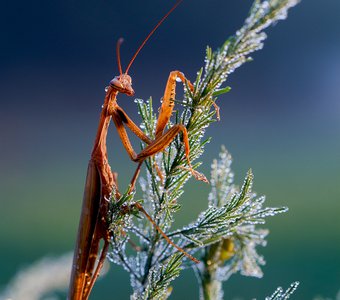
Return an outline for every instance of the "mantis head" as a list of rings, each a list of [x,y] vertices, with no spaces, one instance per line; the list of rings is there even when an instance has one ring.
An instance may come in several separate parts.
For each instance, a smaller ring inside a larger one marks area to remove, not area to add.
[[[127,72],[123,73],[121,64],[120,55],[120,47],[124,39],[120,38],[117,43],[117,47],[116,51],[117,55],[117,59],[118,67],[120,75],[119,76],[115,76],[110,82],[110,87],[119,92],[125,94],[129,96],[133,96],[134,95],[134,91],[132,87],[132,81],[131,77],[127,74]]]
[[[110,86],[114,89],[121,93],[123,93],[129,96],[133,96],[135,92],[134,91],[132,87],[132,81],[131,77],[127,74],[123,73],[123,74],[114,77],[110,82]]]

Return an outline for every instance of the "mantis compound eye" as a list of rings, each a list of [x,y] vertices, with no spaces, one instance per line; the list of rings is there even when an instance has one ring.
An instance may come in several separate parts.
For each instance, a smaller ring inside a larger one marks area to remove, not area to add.
[[[121,82],[118,77],[114,77],[110,82],[110,86],[119,90],[124,88],[123,84]]]
[[[114,77],[110,82],[110,86],[116,90],[129,96],[133,96],[134,95],[134,91],[132,88],[132,81],[130,76],[125,74],[122,74],[122,75]]]

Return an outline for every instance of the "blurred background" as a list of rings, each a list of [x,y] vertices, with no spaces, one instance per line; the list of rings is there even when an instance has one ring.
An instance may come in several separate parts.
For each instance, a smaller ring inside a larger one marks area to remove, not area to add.
[[[92,147],[104,94],[104,88],[112,77],[118,73],[115,57],[115,43],[120,36],[126,38],[122,48],[123,69],[143,39],[174,2],[157,0],[97,1],[5,1],[0,12],[1,37],[0,42],[0,289],[22,268],[47,255],[60,255],[73,249],[76,234],[87,165]],[[240,185],[249,167],[254,170],[256,193],[267,195],[267,206],[289,206],[289,212],[271,219],[266,225],[270,230],[267,247],[258,251],[266,257],[263,280],[234,275],[225,285],[225,298],[263,299],[281,285],[286,287],[295,280],[302,282],[294,299],[311,299],[318,294],[334,298],[340,287],[340,67],[340,2],[333,0],[306,0],[290,11],[288,19],[269,29],[264,49],[253,55],[254,61],[243,66],[230,76],[227,83],[233,90],[220,98],[218,104],[221,108],[221,121],[212,125],[206,134],[213,138],[201,160],[205,163],[200,170],[209,175],[211,160],[218,155],[221,143],[225,145],[234,157],[233,170]],[[216,49],[242,25],[252,1],[223,0],[185,0],[159,29],[139,55],[131,69],[136,97],[146,99],[152,96],[156,107],[163,92],[169,72],[176,69],[183,71],[192,80],[198,70],[203,64],[206,44]],[[112,265],[108,275],[95,286],[91,299],[125,299],[131,294],[128,275],[122,268]],[[181,201],[183,209],[176,219],[176,227],[188,223],[206,207],[209,188],[191,179]],[[110,162],[113,170],[118,171],[120,187],[126,186],[135,168],[122,146],[113,127],[108,135]],[[185,271],[176,281],[171,299],[198,299],[196,279],[191,271]],[[133,99],[120,95],[119,103],[138,124],[140,120]],[[136,148],[139,141],[133,139]]]

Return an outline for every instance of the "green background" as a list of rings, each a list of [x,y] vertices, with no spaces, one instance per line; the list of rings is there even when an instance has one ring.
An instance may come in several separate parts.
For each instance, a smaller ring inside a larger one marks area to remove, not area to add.
[[[3,4],[0,14],[1,35],[0,102],[0,286],[5,286],[18,270],[47,255],[58,255],[71,250],[74,244],[87,166],[106,85],[117,72],[115,57],[115,41],[122,35],[126,41],[121,49],[124,67],[143,38],[173,3],[153,0],[146,1],[128,0],[123,3],[115,1],[37,1],[33,2],[14,1]],[[262,280],[235,275],[225,285],[225,298],[262,299],[280,285],[287,286],[295,280],[302,282],[294,299],[310,299],[319,294],[333,298],[340,288],[340,138],[340,1],[306,0],[291,11],[287,20],[268,30],[269,37],[263,50],[253,56],[255,61],[244,66],[231,75],[227,83],[233,90],[219,99],[221,121],[212,125],[206,133],[213,138],[201,159],[204,163],[200,170],[209,175],[211,160],[218,155],[220,145],[224,144],[234,157],[233,169],[236,175],[235,181],[241,184],[248,168],[252,168],[255,175],[255,189],[260,195],[266,194],[268,206],[289,206],[289,212],[270,219],[266,225],[270,230],[267,247],[259,250],[267,260]],[[131,69],[136,97],[145,99],[153,95],[155,107],[162,94],[170,70],[179,69],[192,79],[203,62],[205,46],[219,47],[243,22],[252,1],[185,0],[157,32],[143,50]],[[209,187],[191,179],[181,200],[183,209],[176,217],[176,227],[188,223],[206,207]],[[127,299],[130,292],[128,275],[119,267],[112,265],[109,274],[95,286],[91,299]],[[119,183],[122,188],[127,185],[136,165],[129,160],[113,128],[108,136],[110,164],[119,174]],[[186,271],[175,281],[172,299],[198,299],[196,279],[191,271]],[[133,100],[120,95],[119,103],[136,122],[140,122]]]

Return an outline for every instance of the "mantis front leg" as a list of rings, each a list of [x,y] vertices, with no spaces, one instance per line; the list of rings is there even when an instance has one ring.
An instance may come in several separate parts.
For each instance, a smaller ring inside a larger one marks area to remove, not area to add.
[[[192,84],[186,80],[184,74],[178,71],[172,71],[169,76],[166,86],[163,98],[163,102],[161,107],[159,116],[157,122],[155,134],[155,140],[150,140],[143,132],[128,116],[117,104],[111,109],[112,117],[124,147],[132,160],[139,163],[139,164],[131,182],[131,189],[133,189],[141,166],[144,160],[164,150],[174,139],[181,131],[183,136],[183,140],[185,148],[185,154],[188,164],[188,169],[197,180],[208,182],[208,181],[204,175],[199,173],[192,168],[189,156],[190,150],[187,128],[183,125],[177,124],[170,128],[168,131],[164,132],[165,128],[169,121],[173,111],[174,105],[176,86],[176,79],[180,78],[184,85],[185,81],[191,90],[193,90]],[[126,131],[124,124],[141,139],[149,145],[138,154],[134,151]]]
[[[182,82],[185,87],[186,82],[192,92],[194,88],[190,81],[186,79],[185,75],[179,71],[172,71],[169,76],[165,89],[163,97],[163,101],[160,110],[159,116],[157,122],[155,134],[156,138],[163,134],[165,128],[169,121],[173,111],[176,92],[176,79],[179,78]]]

